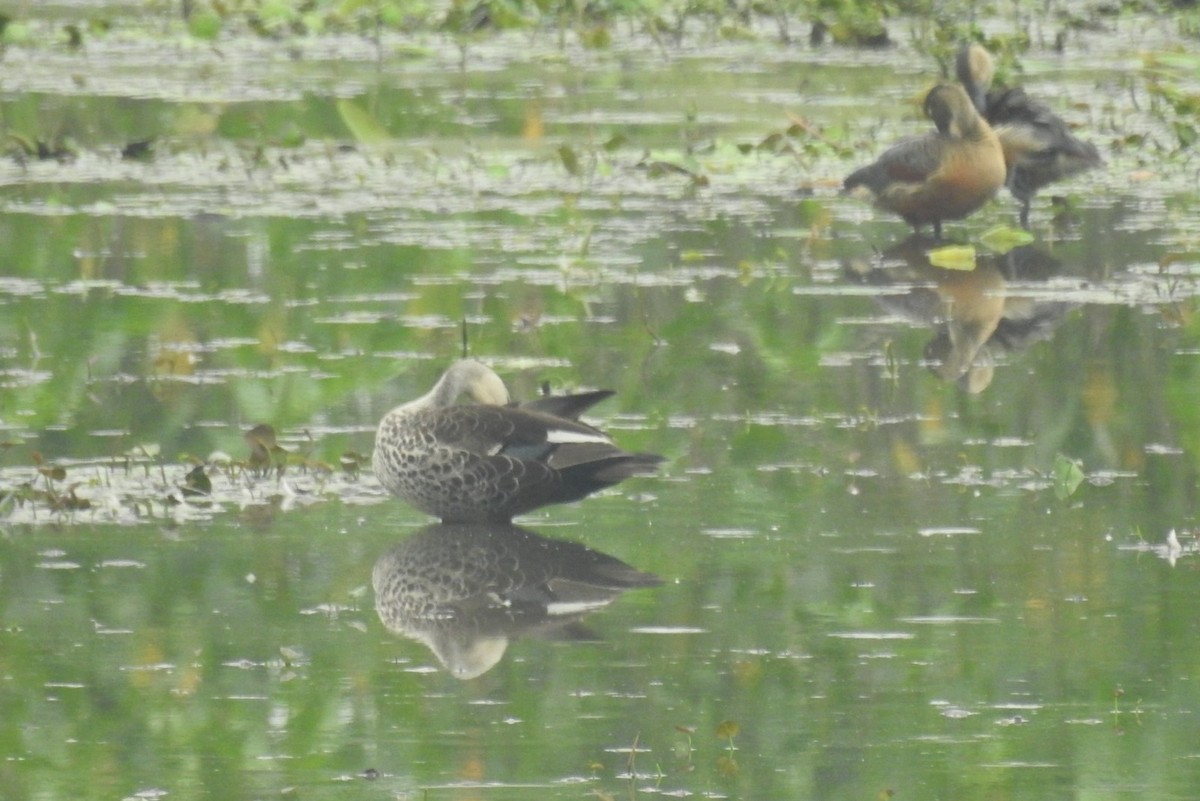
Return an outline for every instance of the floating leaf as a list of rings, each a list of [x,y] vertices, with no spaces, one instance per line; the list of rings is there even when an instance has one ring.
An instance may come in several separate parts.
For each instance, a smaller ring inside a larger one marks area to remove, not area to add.
[[[65,468],[55,465],[48,465],[46,466],[38,466],[37,471],[49,480],[60,481],[65,479],[66,475]]]
[[[391,134],[369,112],[351,100],[338,100],[337,105],[338,112],[343,122],[357,141],[362,144],[374,146],[385,144],[391,140]]]
[[[129,142],[121,148],[121,158],[128,160],[147,160],[153,156],[153,148],[155,140],[152,136],[151,138],[142,139]]]
[[[257,16],[268,29],[277,30],[282,26],[292,22],[298,18],[299,14],[297,5],[287,0],[261,0],[257,5]]]
[[[963,246],[951,245],[937,248],[928,252],[927,257],[933,266],[949,270],[966,271],[973,271],[976,266],[976,249],[971,245]]]
[[[673,750],[675,758],[680,761],[690,761],[692,754],[692,747],[688,738],[679,738],[674,744]]]
[[[580,164],[576,153],[573,148],[567,145],[563,145],[558,148],[558,155],[566,171],[571,175],[577,177],[581,174]]]
[[[289,148],[297,148],[304,144],[307,139],[303,130],[293,122],[289,122],[275,137],[273,142],[280,147]]]
[[[16,45],[25,44],[32,40],[32,29],[27,23],[6,18],[8,21],[4,26],[0,39],[3,43]]]
[[[1189,71],[1200,71],[1200,54],[1179,52],[1163,52],[1143,55],[1143,60],[1150,66],[1157,64]]]
[[[717,737],[724,739],[731,739],[737,735],[739,731],[739,727],[736,722],[729,720],[724,720],[717,725],[715,732]]]
[[[672,162],[661,160],[645,160],[639,164],[638,167],[645,170],[650,178],[656,178],[663,177],[667,175],[683,175],[691,177],[695,180],[698,177],[696,172],[684,166]]]
[[[1026,230],[1002,225],[991,228],[981,236],[982,243],[995,253],[1004,254],[1017,247],[1034,242],[1034,236]]]
[[[399,2],[391,2],[380,5],[378,0],[371,0],[375,7],[378,19],[384,28],[396,28],[409,23],[409,15]],[[397,46],[391,50],[392,55],[425,54],[427,49],[412,44]]]
[[[584,47],[591,49],[606,49],[610,47],[612,43],[612,37],[610,29],[605,25],[597,23],[589,27],[580,28],[577,32],[581,43]]]
[[[186,475],[184,484],[181,489],[184,495],[190,497],[211,495],[212,491],[212,483],[206,473],[203,465],[199,465],[192,470]]]
[[[75,50],[83,46],[83,33],[80,27],[75,24],[68,24],[63,27],[63,31],[67,38],[68,47]]]
[[[1198,135],[1196,128],[1180,121],[1176,121],[1172,124],[1182,150],[1190,147],[1197,141]]]
[[[600,146],[607,152],[612,152],[628,145],[629,141],[627,137],[620,133],[616,133]]]
[[[193,38],[209,41],[215,40],[219,36],[222,25],[222,20],[214,11],[201,11],[192,14],[188,20],[188,31]]]
[[[33,138],[23,134],[15,132],[8,132],[8,140],[15,145],[23,155],[32,156],[37,152],[37,143]]]
[[[779,152],[787,147],[788,143],[782,133],[777,132],[770,134],[757,145],[757,149],[770,152]]]
[[[1073,495],[1085,477],[1082,467],[1082,463],[1078,460],[1060,454],[1055,457],[1053,468],[1054,490],[1057,499],[1064,500]]]

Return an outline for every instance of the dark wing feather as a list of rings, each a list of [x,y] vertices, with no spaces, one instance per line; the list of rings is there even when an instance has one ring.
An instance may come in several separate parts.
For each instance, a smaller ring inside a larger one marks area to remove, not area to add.
[[[459,405],[436,410],[424,424],[427,434],[442,445],[463,450],[482,456],[493,455],[513,434],[513,425],[506,415],[494,413],[505,411],[505,407],[478,405]]]
[[[589,392],[558,396],[546,396],[520,404],[519,408],[544,414],[554,417],[575,420],[593,406],[615,394],[612,390],[598,390]]]
[[[1060,172],[1052,180],[1101,164],[1102,160],[1096,147],[1074,135],[1064,120],[1043,103],[1032,98],[1020,88],[991,91],[988,95],[986,119],[994,126],[1016,129],[1029,151],[1027,157],[1049,165],[1057,160],[1062,165],[1053,168]]]
[[[938,134],[927,134],[903,140],[882,153],[874,163],[855,171],[844,180],[844,189],[849,190],[861,185],[866,187],[876,194],[881,194],[888,186],[897,182],[921,183],[941,167],[941,153],[943,144]]]
[[[439,442],[483,456],[504,455],[518,460],[547,462],[556,450],[585,446],[603,447],[608,452],[620,452],[602,432],[584,423],[554,416],[522,407],[508,407],[481,405],[460,405],[438,410],[429,431]],[[551,431],[573,433],[592,438],[602,437],[605,442],[565,443],[550,442]]]
[[[1066,123],[1045,104],[1030,97],[1023,89],[1017,88],[994,90],[988,93],[986,104],[986,118],[991,125],[1020,124],[1032,125],[1056,133],[1067,133]]]

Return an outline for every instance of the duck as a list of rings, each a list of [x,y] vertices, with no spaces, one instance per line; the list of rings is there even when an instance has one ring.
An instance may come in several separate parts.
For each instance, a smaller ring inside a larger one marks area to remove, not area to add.
[[[582,618],[609,605],[627,590],[660,586],[660,577],[634,568],[617,558],[572,541],[550,538],[513,525],[484,523],[438,524],[426,527],[400,541],[377,559],[372,574],[376,610],[382,623],[390,631],[425,644],[454,678],[466,680],[478,677],[499,663],[512,640],[527,636],[569,640],[594,639]]]
[[[918,232],[923,225],[932,224],[935,238],[941,240],[941,221],[964,218],[980,208],[997,193],[1005,181],[1006,169],[1000,142],[995,132],[977,110],[963,87],[955,84],[938,84],[928,92],[923,103],[924,112],[935,123],[936,131],[902,140],[887,150],[873,163],[853,172],[844,180],[843,193],[864,194],[878,207],[896,213]]]
[[[425,513],[449,523],[505,522],[542,506],[575,501],[636,475],[653,473],[664,458],[656,454],[627,452],[616,445],[609,435],[577,419],[589,408],[614,393],[607,390],[538,399],[522,405],[512,403],[505,384],[491,368],[473,358],[455,361],[426,395],[393,408],[382,417],[377,430],[371,466],[384,489]],[[465,393],[474,403],[456,403]]]
[[[932,328],[933,335],[923,349],[924,363],[933,374],[973,396],[984,392],[994,380],[998,360],[1049,339],[1074,305],[1037,290],[1063,267],[1056,257],[1034,245],[1017,246],[1002,255],[980,254],[970,270],[944,269],[933,264],[928,253],[939,244],[928,236],[914,235],[880,252],[881,264],[848,264],[845,276],[853,282],[877,288],[872,300],[885,312],[889,326],[900,320],[911,326]]]
[[[1004,152],[1007,171],[1006,184],[1010,192],[1020,203],[1019,222],[1028,229],[1030,208],[1033,196],[1043,187],[1102,165],[1103,161],[1095,145],[1076,137],[1070,130],[1066,122],[1043,103],[1032,98],[1022,88],[990,89],[996,67],[991,54],[980,43],[969,43],[961,47],[956,56],[956,75],[970,97],[974,106],[996,130]]]

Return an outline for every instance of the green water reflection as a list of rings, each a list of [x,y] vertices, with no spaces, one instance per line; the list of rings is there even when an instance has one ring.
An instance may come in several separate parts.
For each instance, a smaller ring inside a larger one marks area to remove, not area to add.
[[[1103,515],[1040,504],[1018,520],[992,524],[994,504],[960,496],[956,518],[974,524],[912,531],[897,505],[906,493],[881,485],[855,495],[856,516],[839,512],[848,494],[840,487],[806,494],[813,514],[756,532],[743,514],[705,510],[717,530],[697,531],[680,505],[661,499],[638,511],[614,497],[570,509],[549,532],[585,539],[665,576],[666,587],[625,597],[588,620],[598,637],[589,643],[519,639],[494,669],[466,684],[449,677],[421,644],[395,639],[376,618],[368,583],[373,564],[413,522],[389,503],[358,509],[333,503],[273,520],[235,519],[190,530],[75,528],[68,535],[42,526],[3,542],[5,788],[9,797],[114,797],[160,788],[174,795],[251,798],[291,790],[318,797],[383,797],[427,787],[473,784],[536,785],[547,798],[648,786],[737,796],[859,797],[886,788],[977,797],[1057,798],[1066,787],[1112,797],[1127,793],[1176,798],[1194,781],[1195,725],[1187,668],[1197,657],[1191,570],[1117,549],[1101,532]],[[739,724],[733,750],[713,733],[726,718]]]
[[[1003,255],[981,248],[976,270],[952,275],[912,252],[905,227],[835,194],[850,161],[811,142],[788,153],[746,147],[786,127],[792,110],[867,150],[919,126],[903,101],[934,69],[911,47],[880,54],[723,42],[700,55],[632,46],[602,54],[521,38],[393,56],[311,36],[283,59],[277,43],[255,40],[236,61],[212,49],[107,40],[75,55],[33,47],[8,49],[0,108],[9,131],[71,134],[75,160],[0,162],[0,568],[0,799],[214,798],[601,798],[665,794],[754,799],[1177,799],[1200,787],[1196,538],[1200,387],[1194,181],[1122,145],[1113,118],[1150,137],[1158,123],[1122,90],[1070,108],[1111,151],[1109,168],[1064,186],[1069,204],[1034,203],[1034,243]],[[495,367],[518,398],[588,386],[618,391],[596,414],[624,448],[668,455],[663,474],[517,521],[536,535],[585,545],[664,581],[619,595],[587,616],[588,637],[512,636],[492,669],[466,681],[453,678],[428,646],[390,633],[377,614],[371,574],[379,560],[430,523],[355,469],[386,409],[424,392],[459,353],[463,319],[475,354]],[[1134,17],[1101,37],[1063,89],[1126,84],[1124,36],[1158,28]],[[250,469],[244,431],[270,423],[288,452],[284,474]],[[970,244],[1017,213],[1005,197],[948,232]],[[382,151],[354,141],[345,128],[348,98],[393,137]],[[1059,499],[1053,470],[1059,455],[1079,460],[1086,478],[1072,496]],[[185,474],[206,461],[214,496],[185,497]],[[152,160],[121,160],[121,146],[156,136]]]

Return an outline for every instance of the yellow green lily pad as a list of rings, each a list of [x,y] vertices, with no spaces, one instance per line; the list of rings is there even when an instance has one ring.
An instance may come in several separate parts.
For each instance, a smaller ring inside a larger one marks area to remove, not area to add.
[[[342,120],[358,143],[369,146],[377,146],[382,145],[390,141],[391,135],[383,125],[367,110],[352,101],[343,99],[337,102],[337,111]]]
[[[981,242],[988,248],[994,252],[1001,255],[1017,247],[1032,243],[1035,239],[1029,231],[1002,225],[991,228],[981,236]]]
[[[974,246],[967,245],[963,246],[951,245],[930,250],[926,255],[933,266],[949,270],[970,271],[974,270],[976,266],[976,250]]]

